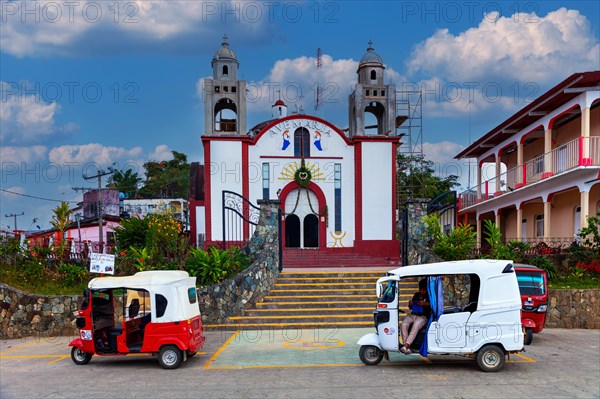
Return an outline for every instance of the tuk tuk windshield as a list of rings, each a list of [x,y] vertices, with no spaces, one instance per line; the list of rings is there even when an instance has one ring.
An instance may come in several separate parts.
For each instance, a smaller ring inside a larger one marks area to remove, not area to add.
[[[393,302],[395,298],[397,282],[395,281],[389,281],[381,296],[379,300],[379,302],[389,303]]]
[[[520,271],[516,271],[517,279],[521,295],[536,295],[540,296],[546,294],[546,288],[544,282],[544,277],[542,273],[538,272]]]

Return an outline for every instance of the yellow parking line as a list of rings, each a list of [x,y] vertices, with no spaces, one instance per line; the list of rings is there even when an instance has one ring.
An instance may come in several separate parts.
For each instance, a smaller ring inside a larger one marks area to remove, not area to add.
[[[62,356],[57,359],[53,360],[47,363],[50,365],[55,363],[59,361],[70,357],[70,355],[65,355],[63,356]]]
[[[8,353],[34,345],[48,340],[45,337],[44,339],[32,342],[18,346],[19,347],[12,348],[8,350],[0,352],[0,355]]]
[[[6,356],[4,355],[0,355],[0,359],[34,359],[55,358],[59,358],[65,356],[62,354],[58,355],[10,355]]]
[[[518,353],[514,354],[514,355],[524,360],[521,361],[509,360],[509,362],[526,362],[530,363],[537,362],[536,360],[521,354]]]
[[[203,367],[204,369],[208,369],[211,365],[217,358],[220,354],[233,340],[239,334],[239,330],[238,330],[221,346]]]

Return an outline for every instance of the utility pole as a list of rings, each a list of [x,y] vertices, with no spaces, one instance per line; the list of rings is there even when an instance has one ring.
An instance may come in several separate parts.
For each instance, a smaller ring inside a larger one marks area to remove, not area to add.
[[[14,230],[16,233],[17,229],[17,217],[19,216],[23,216],[24,214],[24,212],[19,213],[21,214],[16,214],[14,213],[10,214],[6,214],[5,217],[10,218],[8,217],[13,217],[14,219]]]
[[[98,202],[97,207],[98,218],[99,230],[99,250],[103,251],[104,244],[103,235],[103,229],[102,206],[102,201],[101,192],[102,188],[101,181],[102,177],[114,173],[113,169],[109,167],[108,172],[99,169],[96,175],[92,176],[86,176],[84,173],[83,177],[85,180],[89,180],[97,178],[98,180],[98,185],[97,198]]]

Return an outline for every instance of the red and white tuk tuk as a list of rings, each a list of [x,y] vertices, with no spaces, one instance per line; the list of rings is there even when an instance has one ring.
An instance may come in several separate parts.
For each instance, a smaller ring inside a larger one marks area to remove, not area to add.
[[[195,286],[196,278],[183,271],[147,271],[124,277],[101,277],[92,279],[84,293],[84,300],[79,310],[76,323],[81,335],[70,343],[72,360],[79,365],[87,364],[94,355],[106,356],[123,355],[134,353],[150,353],[158,356],[158,361],[163,368],[174,369],[189,358],[195,355],[205,342]]]

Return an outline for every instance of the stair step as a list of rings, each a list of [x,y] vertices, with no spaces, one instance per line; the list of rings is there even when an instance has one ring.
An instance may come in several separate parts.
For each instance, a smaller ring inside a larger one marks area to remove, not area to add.
[[[262,302],[256,304],[253,309],[248,309],[243,316],[230,317],[225,324],[206,325],[207,330],[212,328],[256,330],[271,328],[338,328],[373,327],[373,315],[377,303],[375,282],[386,274],[386,270],[357,270],[345,271],[341,269],[337,271],[304,271],[300,272],[286,271],[281,273],[274,286]],[[400,281],[400,301],[407,301],[418,288],[416,281]],[[345,254],[345,258],[357,260]],[[340,256],[336,261],[344,258]]]
[[[266,323],[244,324],[239,323],[217,324],[208,324],[203,327],[208,330],[212,329],[233,330],[260,330],[266,328],[298,329],[315,328],[345,328],[368,327],[373,327],[373,320],[368,321],[347,321],[325,322],[302,322],[280,323]]]

